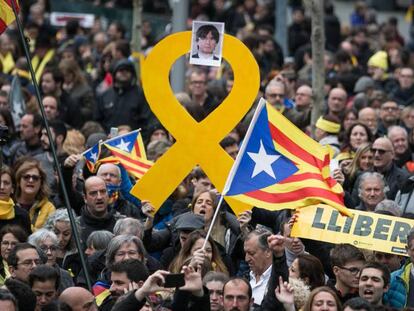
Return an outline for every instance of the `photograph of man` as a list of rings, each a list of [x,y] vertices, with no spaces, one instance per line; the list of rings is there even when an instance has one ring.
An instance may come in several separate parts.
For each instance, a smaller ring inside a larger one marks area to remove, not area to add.
[[[192,43],[190,55],[190,64],[209,66],[220,66],[221,62],[222,40],[219,39],[223,37],[224,27],[224,23],[212,23],[198,22],[193,22],[192,39]]]

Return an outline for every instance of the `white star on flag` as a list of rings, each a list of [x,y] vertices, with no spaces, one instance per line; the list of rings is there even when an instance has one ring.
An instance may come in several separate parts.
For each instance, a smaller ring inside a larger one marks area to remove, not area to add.
[[[123,151],[128,152],[129,152],[128,147],[130,143],[131,142],[126,142],[122,140],[124,139],[121,139],[121,142],[117,145],[115,146],[118,148]]]
[[[98,154],[96,153],[91,153],[90,159],[91,158],[95,163],[97,160],[97,158]]]
[[[260,173],[263,172],[267,173],[267,174],[275,179],[276,179],[275,173],[274,172],[271,165],[281,157],[278,155],[271,155],[267,154],[265,148],[264,148],[262,140],[260,142],[260,148],[258,152],[259,153],[247,152],[250,157],[255,163],[255,165],[251,178],[253,178]]]

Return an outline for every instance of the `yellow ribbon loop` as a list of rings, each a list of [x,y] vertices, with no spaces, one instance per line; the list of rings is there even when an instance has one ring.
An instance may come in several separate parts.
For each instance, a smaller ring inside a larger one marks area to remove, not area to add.
[[[190,50],[191,38],[191,31],[172,34],[161,41],[153,48],[142,65],[142,79],[145,96],[153,112],[177,141],[136,184],[130,193],[141,199],[150,201],[157,210],[161,205],[188,174],[198,163],[219,191],[223,190],[226,179],[233,164],[233,159],[220,147],[219,143],[239,122],[251,107],[258,92],[260,80],[258,66],[253,56],[246,46],[236,38],[229,35],[224,35],[223,56],[232,67],[234,74],[234,84],[230,93],[220,105],[201,122],[196,122],[175,97],[170,85],[169,78],[170,70],[175,61]],[[231,207],[237,214],[252,207],[246,204],[226,198]]]

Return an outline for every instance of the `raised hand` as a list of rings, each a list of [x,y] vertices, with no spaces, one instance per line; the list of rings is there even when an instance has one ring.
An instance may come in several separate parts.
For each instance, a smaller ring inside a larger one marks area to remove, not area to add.
[[[245,211],[239,215],[238,219],[237,219],[240,224],[240,228],[243,233],[247,233],[248,229],[248,226],[251,220],[252,215],[252,211],[250,210],[246,211]]]
[[[190,266],[195,269],[199,266],[203,266],[205,261],[205,253],[204,249],[201,248],[193,252],[192,258],[189,265]]]
[[[147,279],[141,287],[135,292],[135,296],[138,301],[142,301],[145,297],[154,292],[160,291],[166,289],[162,286],[165,282],[165,276],[169,274],[170,274],[170,272],[162,270],[158,270],[148,277]]]
[[[200,265],[199,265],[195,268],[191,266],[183,266],[181,272],[184,273],[185,284],[184,286],[179,288],[181,290],[188,291],[192,293],[194,295],[199,297],[203,296],[203,286],[202,281],[201,270],[202,270]]]
[[[281,235],[270,235],[267,240],[269,248],[271,249],[276,257],[281,257],[284,255],[285,249],[285,237],[284,237]]]
[[[278,300],[282,303],[286,311],[295,311],[294,302],[294,294],[292,286],[287,282],[286,281],[284,282],[282,278],[283,277],[279,277],[279,285],[275,290],[275,295]]]

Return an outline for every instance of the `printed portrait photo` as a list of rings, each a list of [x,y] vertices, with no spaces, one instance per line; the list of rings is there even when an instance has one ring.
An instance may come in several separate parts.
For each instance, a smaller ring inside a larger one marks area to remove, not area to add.
[[[194,21],[192,29],[192,40],[190,56],[190,64],[209,66],[220,66],[222,57],[222,51],[224,28],[224,23],[204,22],[198,21]]]

